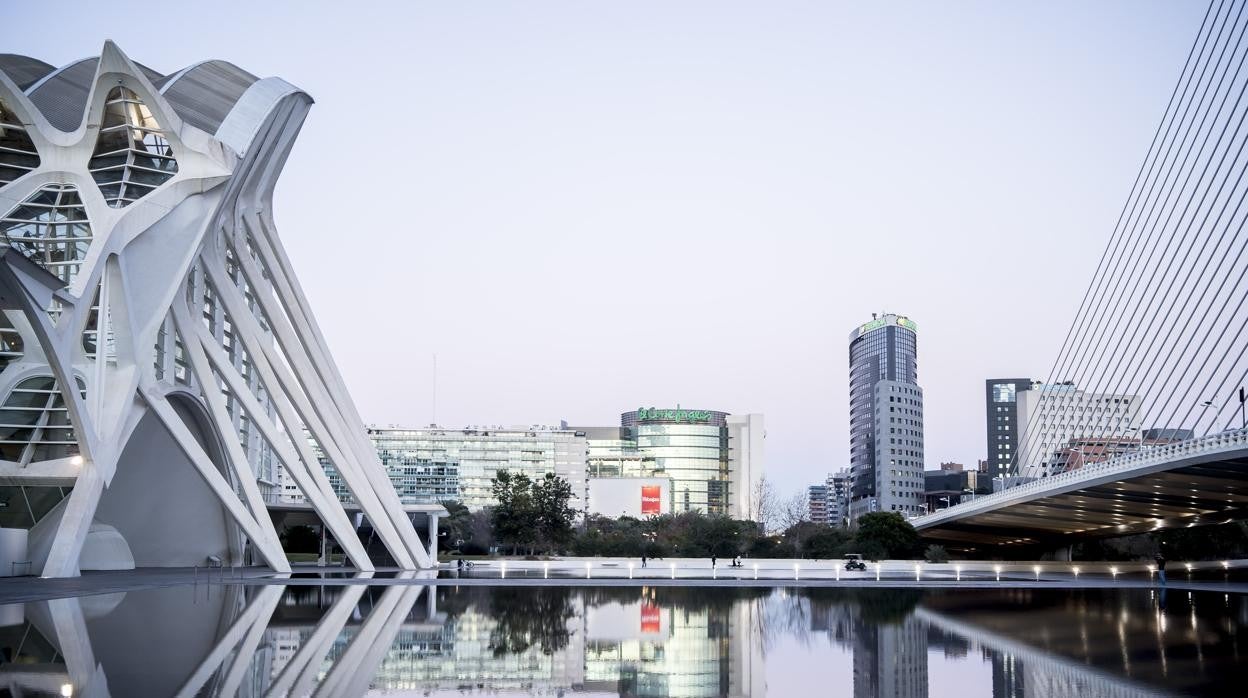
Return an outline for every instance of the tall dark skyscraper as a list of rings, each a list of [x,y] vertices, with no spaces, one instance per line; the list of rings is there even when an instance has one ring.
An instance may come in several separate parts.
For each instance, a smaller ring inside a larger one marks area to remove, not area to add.
[[[924,477],[922,392],[917,383],[917,326],[908,318],[886,313],[855,329],[849,336],[850,401],[850,464],[853,481],[849,512],[851,520],[871,511],[893,511],[908,516],[922,513]]]
[[[1012,460],[1019,448],[1019,433],[1027,425],[1020,425],[1018,421],[1018,394],[1029,389],[1033,381],[1025,378],[986,379],[986,420],[988,477],[993,478],[1011,475]]]

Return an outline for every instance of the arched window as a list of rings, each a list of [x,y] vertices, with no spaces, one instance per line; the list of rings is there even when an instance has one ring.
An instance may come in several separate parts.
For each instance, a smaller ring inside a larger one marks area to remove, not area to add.
[[[164,131],[149,109],[134,92],[124,87],[113,87],[107,96],[99,136],[88,168],[110,207],[122,208],[139,199],[171,178],[179,169]]]
[[[9,394],[0,408],[0,459],[24,464],[69,457],[78,454],[78,443],[61,392],[52,376],[37,376],[21,381]],[[75,378],[79,391],[85,398],[85,385],[81,379]]]

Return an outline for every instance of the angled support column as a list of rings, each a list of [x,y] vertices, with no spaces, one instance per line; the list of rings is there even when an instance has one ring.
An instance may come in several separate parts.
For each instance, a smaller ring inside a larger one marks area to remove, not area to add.
[[[269,523],[268,512],[256,482],[255,476],[249,466],[249,461],[239,441],[222,394],[218,390],[204,389],[203,394],[210,415],[225,447],[228,464],[241,490],[250,513],[261,524]],[[192,342],[184,342],[183,346],[192,371],[201,385],[215,387],[210,369],[201,349]],[[270,549],[281,550],[281,541],[272,525],[262,525],[261,529],[266,535]],[[180,334],[187,320],[185,316],[187,312],[183,306],[174,308],[173,322]]]
[[[264,333],[255,317],[246,306],[235,283],[210,269],[209,277],[217,296],[222,302],[236,326],[244,330],[239,334],[252,360],[252,364],[270,390],[284,394],[309,430],[325,450],[328,458],[334,463],[351,493],[401,567],[413,568],[426,551],[419,549],[419,556],[414,556],[378,498],[386,492],[391,493],[401,509],[387,476],[383,488],[367,480],[367,473],[361,473],[354,460],[348,458],[338,447],[335,435],[320,418],[319,413],[311,404],[299,381],[269,342],[251,341],[248,337],[265,337]],[[305,368],[296,362],[295,369]],[[271,326],[277,323],[270,317]],[[419,566],[427,566],[427,559]]]
[[[200,323],[189,323],[188,332],[182,340],[186,343],[198,342],[200,348],[225,382],[263,433],[309,501],[331,530],[358,569],[371,572],[374,568],[314,455],[304,440],[297,438],[300,422],[282,399],[274,399],[273,404],[286,428],[285,434],[281,433],[268,420],[243,379],[236,371],[228,358]],[[244,341],[244,346],[252,357],[252,366],[262,381],[276,397],[272,389],[275,379],[263,355],[255,355]]]
[[[330,530],[358,569],[373,569],[366,552],[336,500],[326,500],[323,494],[329,487],[326,481],[323,488],[304,471],[266,416],[243,379],[229,364],[224,355],[218,355],[215,362],[223,379],[236,399],[242,403],[246,412],[262,433]],[[203,326],[186,317],[189,311],[178,307],[173,314],[173,322],[178,336],[182,337],[184,349],[193,372],[202,385],[216,386],[211,363],[205,352],[206,337],[193,331]],[[246,456],[238,442],[230,437],[234,431],[223,397],[217,390],[204,390],[214,419],[231,449],[230,458],[246,465]],[[268,522],[268,512],[249,469],[245,467],[235,473],[246,485],[248,502],[255,516]],[[280,541],[274,529],[274,544],[280,549]],[[209,349],[219,349],[216,344],[208,344]]]
[[[170,432],[182,452],[190,459],[205,482],[213,491],[221,503],[250,539],[257,550],[273,570],[282,573],[289,573],[291,568],[280,545],[275,545],[276,534],[265,531],[273,529],[266,512],[262,522],[248,512],[214,464],[177,413],[164,397],[149,387],[143,387],[140,392],[152,411]]]
[[[324,340],[314,322],[308,321],[306,305],[300,289],[286,269],[286,259],[280,255],[280,246],[271,242],[271,234],[262,218],[245,218],[257,253],[264,262],[269,274],[265,275],[245,250],[236,255],[245,278],[253,289],[260,289],[267,278],[275,294],[255,293],[257,299],[299,376],[305,379],[305,388],[322,415],[332,414],[338,418],[327,421],[345,426],[347,431],[337,434],[342,449],[358,458],[362,473],[385,506],[381,512],[370,512],[370,519],[386,513],[420,567],[427,568],[433,565],[402,508],[402,504],[365,433],[364,425],[326,348]],[[314,375],[319,381],[310,380]]]

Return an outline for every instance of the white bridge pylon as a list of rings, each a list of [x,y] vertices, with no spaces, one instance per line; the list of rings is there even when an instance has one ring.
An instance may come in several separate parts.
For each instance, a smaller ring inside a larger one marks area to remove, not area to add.
[[[211,555],[232,564],[262,563],[281,573],[291,570],[266,504],[280,495],[279,479],[293,483],[356,568],[372,571],[373,564],[325,470],[327,462],[396,564],[407,570],[436,565],[435,541],[423,544],[389,480],[309,308],[272,221],[271,191],[312,101],[304,92],[277,78],[259,79],[227,63],[213,60],[164,77],[136,64],[108,41],[100,57],[56,69],[26,57],[0,56],[0,452],[0,481],[17,488],[28,503],[29,555],[34,571],[46,577],[75,576],[82,568],[200,565]],[[87,93],[74,89],[94,62]]]

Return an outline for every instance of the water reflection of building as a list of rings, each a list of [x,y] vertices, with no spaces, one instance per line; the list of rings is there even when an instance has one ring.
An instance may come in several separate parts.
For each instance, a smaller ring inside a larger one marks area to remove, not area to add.
[[[436,587],[438,611],[417,606],[404,616],[371,673],[370,686],[379,691],[404,690],[474,692],[512,691],[547,695],[582,691],[632,696],[764,696],[765,690],[758,605],[748,599],[717,604],[673,603],[662,598],[662,590],[634,588],[588,596],[570,588],[523,589],[456,588]],[[345,600],[331,589],[281,605],[265,633],[265,644],[272,656],[269,693],[275,685],[287,690],[299,680],[282,676],[308,670],[293,666],[323,622],[314,621]],[[344,660],[368,618],[381,606],[372,588],[359,601],[323,653],[315,672],[317,684]]]
[[[585,614],[585,689],[628,696],[681,696],[691,698],[718,696],[763,696],[765,689],[758,603],[744,600],[729,606],[710,605],[686,607],[660,604],[654,597],[652,588],[649,595],[636,600],[613,601],[587,607]]]
[[[394,692],[435,695],[507,695],[762,696],[765,692],[762,627],[823,634],[852,651],[853,695],[926,695],[929,661],[981,666],[964,673],[968,680],[991,669],[992,695],[998,698],[1133,698],[1167,691],[1196,695],[1231,692],[1242,672],[1238,648],[1248,643],[1248,603],[1236,595],[1171,593],[1168,605],[1145,592],[1037,590],[906,595],[906,590],[863,590],[802,598],[774,593],[764,605],[757,591],[703,588],[434,587],[414,584],[366,587],[199,585],[0,606],[0,695],[358,696]]]
[[[914,602],[907,605],[903,598],[899,607],[882,618],[871,597],[853,597],[846,595],[831,603],[812,598],[810,608],[810,630],[824,633],[835,643],[852,649],[853,696],[926,696],[928,692],[928,669],[927,652],[929,644],[944,646],[947,655],[966,650],[956,642],[942,637],[929,637],[928,626],[907,615]]]
[[[928,696],[927,628],[923,623],[909,616],[903,621],[895,623],[868,622],[860,618],[855,628],[853,661],[854,697],[895,696],[900,698]]]

